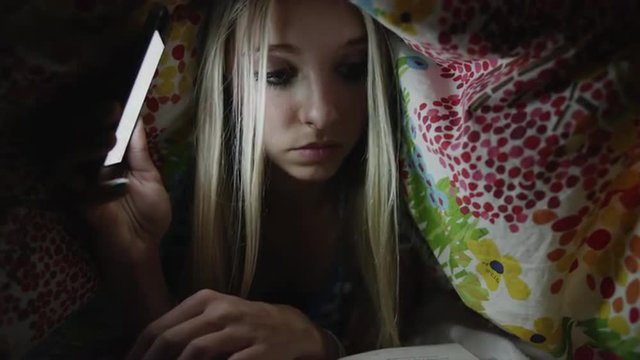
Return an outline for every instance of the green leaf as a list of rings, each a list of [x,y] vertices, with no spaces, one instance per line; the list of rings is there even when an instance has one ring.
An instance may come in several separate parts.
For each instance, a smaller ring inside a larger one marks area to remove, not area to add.
[[[379,8],[374,8],[373,14],[374,12],[374,17],[379,18],[379,17],[383,17],[387,14],[386,13],[383,9]]]
[[[460,282],[456,284],[457,289],[462,292],[476,299],[483,301],[489,300],[489,291],[482,286],[476,274],[471,272],[467,272],[466,276]]]
[[[631,337],[633,338],[626,339],[617,344],[614,349],[611,349],[611,351],[615,351],[615,353],[621,356],[625,359],[640,359],[640,352],[637,351],[640,346],[640,339],[636,337]]]
[[[620,344],[621,339],[620,335],[616,332],[610,330],[606,331],[598,331],[593,333],[593,337],[592,334],[589,334],[592,339],[596,341],[602,346],[606,347],[608,349],[616,348],[615,347],[619,342]]]
[[[446,261],[440,261],[443,268],[448,270],[457,291],[467,306],[479,312],[484,312],[483,302],[488,301],[490,296],[489,291],[482,286],[476,273],[465,271],[471,263],[472,259],[466,252],[468,248],[468,242],[480,239],[490,232],[486,229],[479,227],[479,219],[474,218],[471,214],[462,214],[456,201],[457,189],[451,189],[449,178],[443,178],[437,181],[434,191],[439,191],[446,195],[449,203],[448,208],[444,211],[430,204],[427,198],[429,191],[422,177],[414,166],[408,166],[409,175],[407,185],[410,196],[409,205],[418,223],[422,224],[421,231],[426,241],[434,253],[440,258],[445,249],[450,249]]]
[[[483,228],[476,228],[471,231],[470,238],[473,240],[479,240],[485,237],[489,232],[487,229]]]
[[[467,268],[469,265],[472,259],[466,253],[462,252],[458,252],[457,257],[459,262],[462,267]]]
[[[562,330],[561,335],[562,341],[559,347],[553,350],[552,355],[557,358],[561,358],[565,353],[567,357],[566,360],[572,360],[573,355],[572,351],[567,351],[573,348],[572,343],[572,339],[571,335],[573,326],[575,325],[575,321],[568,317],[564,317],[560,326]]]
[[[591,319],[577,321],[576,324],[579,327],[584,328],[587,330],[596,330],[608,328],[608,324],[606,319],[597,318],[593,318]],[[584,332],[587,333],[587,331]]]
[[[489,292],[481,286],[476,274],[469,272],[460,282],[456,284],[456,290],[465,304],[480,313],[484,312],[483,302],[489,299]]]
[[[466,276],[466,271],[463,270],[456,273],[453,273],[453,279],[458,280],[463,277]]]
[[[400,78],[405,75],[405,74],[409,69],[408,63],[407,61],[407,57],[401,57],[403,58],[399,58],[396,64],[396,68],[398,73],[398,77]]]

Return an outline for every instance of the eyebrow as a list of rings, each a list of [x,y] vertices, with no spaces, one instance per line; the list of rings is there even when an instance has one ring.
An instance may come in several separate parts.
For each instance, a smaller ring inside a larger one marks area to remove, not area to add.
[[[269,51],[276,51],[293,54],[300,54],[300,48],[288,43],[282,43],[280,44],[273,44],[269,45]],[[344,48],[363,46],[367,44],[367,39],[366,35],[362,35],[351,39],[345,42],[342,46]]]

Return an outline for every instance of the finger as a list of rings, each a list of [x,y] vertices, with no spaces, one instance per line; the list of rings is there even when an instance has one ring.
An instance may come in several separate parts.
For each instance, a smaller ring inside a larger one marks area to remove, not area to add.
[[[90,184],[83,178],[78,176],[69,179],[66,183],[61,185],[58,192],[64,193],[64,197],[56,197],[56,200],[64,202],[65,206],[69,206],[76,209],[85,209],[94,207],[109,203],[121,198],[127,194],[129,189],[127,179],[120,178],[98,184]]]
[[[286,358],[281,355],[283,354],[275,354],[269,351],[265,347],[259,346],[253,346],[244,349],[231,355],[227,360],[274,360]]]
[[[131,171],[142,172],[156,172],[155,166],[150,156],[147,142],[146,133],[141,121],[138,121],[135,127],[128,149],[127,159]]]
[[[95,205],[108,203],[120,198],[124,197],[128,192],[128,187],[129,181],[125,178],[120,178],[116,179],[113,179],[99,184],[96,191],[89,194],[85,200],[87,204],[91,205]]]
[[[217,332],[223,329],[224,324],[220,324],[203,314],[202,314],[167,330],[158,337],[144,355],[142,359],[161,359],[166,358],[175,359],[187,346],[191,342],[205,335]]]
[[[228,355],[242,351],[250,347],[252,343],[249,338],[229,328],[218,332],[208,334],[200,337],[190,342],[184,349],[177,360],[199,360],[220,359],[228,357]]]
[[[222,294],[208,290],[200,291],[186,299],[164,315],[152,323],[145,329],[136,342],[127,356],[127,360],[134,360],[141,359],[159,336],[167,330],[199,315],[203,313],[208,303],[214,300]]]
[[[66,164],[66,166],[61,166],[60,169],[65,169],[68,171],[63,175],[66,176],[75,177],[83,186],[78,188],[76,192],[80,192],[84,193],[92,191],[96,191],[102,179],[101,174],[105,168],[103,167],[104,161],[104,157],[99,157],[74,164]],[[116,178],[115,174],[112,178]]]

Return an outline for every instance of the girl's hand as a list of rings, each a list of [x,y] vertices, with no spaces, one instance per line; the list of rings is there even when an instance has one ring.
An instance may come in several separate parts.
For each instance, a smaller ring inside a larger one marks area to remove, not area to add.
[[[98,238],[97,247],[97,253],[102,257],[118,261],[134,261],[147,254],[158,250],[158,242],[167,230],[171,220],[171,209],[169,197],[163,185],[161,177],[150,157],[145,133],[142,125],[138,123],[130,141],[127,154],[128,170],[126,177],[129,183],[124,185],[119,189],[110,189],[98,184],[98,191],[93,191],[94,196],[86,207],[85,216]],[[119,112],[114,112],[113,117],[119,117]]]
[[[169,310],[172,303],[162,272],[160,255],[159,242],[169,226],[171,218],[171,209],[168,195],[163,185],[162,180],[149,155],[145,133],[141,123],[138,123],[129,144],[127,155],[128,172],[126,176],[128,183],[119,189],[107,186],[99,179],[88,179],[87,184],[79,194],[84,217],[92,230],[92,244],[103,276],[116,304],[121,306],[131,334],[137,334],[140,329]],[[111,120],[117,122],[121,112],[115,109]],[[104,160],[105,152],[99,157],[100,166]]]
[[[298,310],[289,306],[250,301],[209,290],[201,290],[149,325],[138,339],[127,357],[128,360],[193,359],[267,360],[312,359],[322,359],[335,358],[334,349],[327,342],[326,335]]]

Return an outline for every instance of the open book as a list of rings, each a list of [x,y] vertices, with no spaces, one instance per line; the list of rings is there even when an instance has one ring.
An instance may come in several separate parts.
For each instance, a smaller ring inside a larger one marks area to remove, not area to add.
[[[431,345],[408,347],[391,348],[362,353],[341,358],[340,360],[477,360],[479,359],[470,353],[458,344],[447,344]]]

